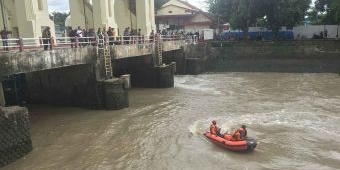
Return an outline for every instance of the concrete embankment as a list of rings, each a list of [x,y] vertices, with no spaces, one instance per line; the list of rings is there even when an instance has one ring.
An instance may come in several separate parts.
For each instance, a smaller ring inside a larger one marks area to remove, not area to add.
[[[22,157],[28,153],[32,150],[32,144],[30,132],[30,124],[28,112],[27,108],[17,107],[0,107],[0,168]]]
[[[221,72],[272,72],[303,73],[338,73],[340,70],[340,41],[332,40],[308,40],[304,41],[290,41],[268,42],[259,42],[255,41],[243,42],[212,42],[189,46],[185,50],[185,64],[179,65],[176,67],[185,67],[186,73],[193,74],[198,74],[204,71]]]

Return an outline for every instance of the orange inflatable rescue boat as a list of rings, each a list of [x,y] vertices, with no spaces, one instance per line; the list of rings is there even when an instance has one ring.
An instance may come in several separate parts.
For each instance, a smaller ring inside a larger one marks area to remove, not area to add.
[[[223,147],[228,150],[232,151],[243,152],[248,151],[252,151],[256,148],[257,144],[257,141],[254,139],[248,139],[240,141],[232,141],[231,138],[232,138],[231,135],[227,134],[226,133],[224,138],[214,135],[209,132],[204,133],[204,134],[211,142]]]

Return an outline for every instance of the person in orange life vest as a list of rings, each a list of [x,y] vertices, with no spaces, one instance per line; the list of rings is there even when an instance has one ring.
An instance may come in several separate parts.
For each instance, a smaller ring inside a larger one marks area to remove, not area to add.
[[[245,140],[247,137],[247,130],[245,125],[242,125],[241,128],[240,128],[237,130],[232,134],[233,140],[238,141]]]
[[[210,126],[210,133],[223,138],[225,136],[220,133],[220,128],[217,127],[217,123],[216,120],[213,120],[211,125]]]

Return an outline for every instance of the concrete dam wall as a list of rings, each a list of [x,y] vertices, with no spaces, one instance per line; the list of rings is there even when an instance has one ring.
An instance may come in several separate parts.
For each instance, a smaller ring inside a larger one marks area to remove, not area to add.
[[[310,41],[293,41],[271,42],[258,42],[254,41],[246,42],[218,42],[208,43],[204,45],[188,47],[187,53],[191,54],[194,53],[195,57],[198,61],[196,64],[198,68],[196,72],[208,71],[221,72],[267,72],[308,73],[338,73],[340,70],[340,41],[332,40],[314,41],[308,40]],[[187,62],[190,62],[190,57]]]

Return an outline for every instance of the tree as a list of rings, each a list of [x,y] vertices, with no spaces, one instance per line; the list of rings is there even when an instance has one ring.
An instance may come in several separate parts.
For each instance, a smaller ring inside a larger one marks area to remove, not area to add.
[[[323,24],[339,24],[340,16],[340,1],[338,0],[316,0],[315,3],[315,8],[318,13],[322,16],[322,20],[321,18]]]
[[[216,17],[216,19],[219,23],[218,24],[229,22],[232,9],[233,8],[230,8],[233,1],[231,0],[206,0],[205,3],[207,4],[209,11],[209,13]]]
[[[258,11],[256,11],[256,0],[234,0],[233,5],[233,11],[236,11],[232,13],[231,14],[230,18],[231,16],[230,22],[233,28],[236,28],[241,30],[244,32],[244,36],[247,36],[248,32],[250,26],[255,24],[257,20],[258,16]]]
[[[63,26],[63,27],[65,26],[65,22],[66,18],[70,15],[70,13],[54,12],[52,12],[49,16],[51,20],[53,20],[56,26]]]
[[[257,24],[268,25],[268,28],[272,30],[276,33],[280,30],[281,26],[286,26],[289,28],[291,28],[297,24],[302,22],[307,13],[311,0],[207,0],[206,2],[209,8],[209,12],[223,19],[227,22],[230,22],[233,29],[238,29],[242,30],[246,35],[249,27]]]
[[[249,27],[250,26],[256,23],[257,19],[256,2],[261,0],[207,0],[206,3],[208,4],[209,12],[215,16],[216,16],[218,21],[222,23],[230,22],[231,25],[233,29],[239,29],[243,31],[246,37]]]
[[[313,7],[309,10],[311,11],[308,11],[307,15],[309,20],[311,23],[311,24],[315,25],[319,25],[322,24],[323,17],[326,15],[319,13],[317,9],[314,7]]]
[[[319,12],[329,12],[330,6],[333,0],[316,0],[314,4],[315,5],[315,9]]]
[[[274,0],[276,1],[268,0],[263,0],[262,9],[263,10],[268,22],[269,29],[271,29],[274,33],[278,33],[278,32],[281,28],[281,26],[285,26],[290,29],[294,26],[302,22],[307,14],[307,10],[308,10],[310,6],[311,0]]]

